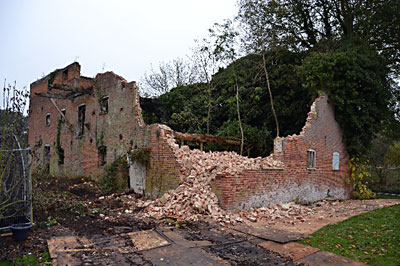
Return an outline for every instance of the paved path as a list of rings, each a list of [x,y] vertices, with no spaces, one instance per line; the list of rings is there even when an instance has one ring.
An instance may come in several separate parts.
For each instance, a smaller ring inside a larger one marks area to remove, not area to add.
[[[284,265],[348,265],[359,266],[364,264],[312,247],[293,242],[307,236],[282,230],[276,230],[272,228],[265,228],[265,230],[256,229],[243,225],[233,227],[205,226],[193,229],[160,228],[133,232],[127,232],[111,236],[96,235],[89,237],[81,237],[74,235],[53,238],[48,241],[49,252],[53,260],[53,265],[151,265],[170,266],[175,265],[179,266],[194,265]]]

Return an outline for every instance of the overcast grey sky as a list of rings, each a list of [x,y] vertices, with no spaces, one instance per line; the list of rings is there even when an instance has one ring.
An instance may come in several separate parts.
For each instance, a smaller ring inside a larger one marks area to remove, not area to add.
[[[139,81],[146,70],[148,71],[151,63],[156,67],[160,61],[166,62],[178,57],[183,57],[188,54],[195,38],[206,37],[208,29],[216,22],[221,22],[226,18],[232,18],[237,11],[236,0],[203,0],[199,1],[183,0],[76,0],[0,0],[0,32],[1,36],[0,63],[0,81],[10,83],[16,80],[18,89],[25,86],[29,89],[29,84],[54,70],[65,66],[75,61],[80,62],[82,75],[92,77],[99,72],[111,70],[130,81],[134,80]]]

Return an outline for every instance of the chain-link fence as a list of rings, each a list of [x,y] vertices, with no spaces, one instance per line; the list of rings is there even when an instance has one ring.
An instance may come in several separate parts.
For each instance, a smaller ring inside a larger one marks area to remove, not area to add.
[[[13,224],[32,222],[32,185],[30,173],[30,152],[29,148],[22,148],[20,143],[15,135],[2,135],[0,138],[0,230],[6,229]]]

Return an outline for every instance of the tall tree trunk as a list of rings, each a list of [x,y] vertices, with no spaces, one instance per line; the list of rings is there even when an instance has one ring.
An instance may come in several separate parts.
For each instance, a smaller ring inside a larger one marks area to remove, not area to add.
[[[236,79],[236,96],[237,112],[239,124],[241,136],[241,140],[240,155],[244,154],[243,153],[244,141],[244,135],[242,123],[240,114],[239,97],[239,87]]]
[[[277,117],[274,106],[272,93],[271,90],[270,86],[269,77],[266,65],[265,51],[262,52],[263,62],[263,67],[267,83],[267,87],[269,94],[270,98],[270,102],[273,115],[275,120],[276,128],[276,137],[279,137],[279,125]]]
[[[207,120],[207,131],[206,131],[208,135],[210,132],[210,126],[211,110],[211,85],[208,81],[208,103]]]

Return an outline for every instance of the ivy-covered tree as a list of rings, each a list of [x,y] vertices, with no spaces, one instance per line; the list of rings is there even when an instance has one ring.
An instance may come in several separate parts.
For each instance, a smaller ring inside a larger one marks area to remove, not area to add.
[[[334,104],[335,110],[335,117],[341,126],[343,131],[343,136],[350,154],[355,155],[364,154],[369,147],[374,135],[380,131],[384,120],[393,115],[390,110],[391,98],[391,87],[388,78],[388,74],[389,70],[385,59],[366,43],[358,39],[350,39],[333,43],[328,51],[324,45],[322,50],[316,49],[311,52],[309,56],[305,58],[299,70],[305,87],[313,90],[318,93],[323,92],[328,92],[329,100]]]

